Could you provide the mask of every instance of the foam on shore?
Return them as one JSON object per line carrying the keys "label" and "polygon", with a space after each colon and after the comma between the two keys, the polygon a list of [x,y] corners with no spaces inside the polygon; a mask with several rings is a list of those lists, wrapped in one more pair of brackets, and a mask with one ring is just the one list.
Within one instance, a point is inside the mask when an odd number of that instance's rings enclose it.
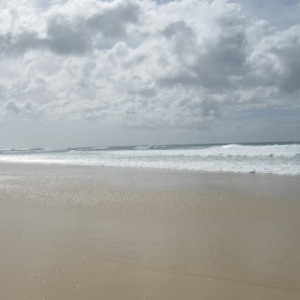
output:
{"label": "foam on shore", "polygon": [[263,144],[241,145],[232,144],[222,145],[173,145],[117,147],[91,147],[59,149],[23,149],[19,150],[13,149],[0,151],[0,162],[21,163],[52,164],[86,166],[125,167],[140,168],[149,168],[179,170],[207,171],[212,172],[258,173],[263,174],[292,175],[300,175],[300,144],[296,143],[288,144]]}

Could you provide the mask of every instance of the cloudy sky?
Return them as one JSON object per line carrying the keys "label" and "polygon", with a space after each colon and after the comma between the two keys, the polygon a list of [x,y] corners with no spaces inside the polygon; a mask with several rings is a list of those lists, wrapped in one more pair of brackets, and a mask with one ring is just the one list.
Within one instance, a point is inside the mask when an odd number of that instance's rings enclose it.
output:
{"label": "cloudy sky", "polygon": [[1,0],[0,5],[0,147],[52,147],[138,144],[231,142],[300,140],[300,0],[156,0]]}

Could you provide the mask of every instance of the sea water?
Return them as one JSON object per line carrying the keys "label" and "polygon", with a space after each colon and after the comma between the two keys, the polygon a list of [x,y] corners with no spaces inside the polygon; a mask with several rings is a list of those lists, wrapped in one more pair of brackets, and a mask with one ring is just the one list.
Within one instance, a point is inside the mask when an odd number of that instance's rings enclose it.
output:
{"label": "sea water", "polygon": [[89,147],[58,149],[44,149],[40,148],[30,149],[6,149],[0,150],[0,162],[23,163],[55,164],[68,165],[125,167],[144,168],[155,168],[218,172],[259,173],[289,175],[300,175],[300,142],[293,142],[291,143],[267,143],[245,144],[213,144],[173,145],[143,145],[120,147]]}

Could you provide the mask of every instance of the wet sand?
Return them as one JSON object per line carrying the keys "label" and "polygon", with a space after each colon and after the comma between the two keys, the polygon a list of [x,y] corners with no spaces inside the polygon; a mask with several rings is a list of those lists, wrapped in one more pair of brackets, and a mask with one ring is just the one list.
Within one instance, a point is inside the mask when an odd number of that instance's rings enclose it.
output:
{"label": "wet sand", "polygon": [[215,174],[192,172],[114,168],[0,164],[0,299],[42,300],[81,299],[194,299],[231,300],[235,299],[276,300],[300,300],[300,178],[290,176]]}

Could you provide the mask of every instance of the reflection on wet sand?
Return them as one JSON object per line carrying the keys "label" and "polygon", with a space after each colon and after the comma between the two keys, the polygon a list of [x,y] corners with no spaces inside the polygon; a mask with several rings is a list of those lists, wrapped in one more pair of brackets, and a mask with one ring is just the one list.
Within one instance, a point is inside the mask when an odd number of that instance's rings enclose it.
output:
{"label": "reflection on wet sand", "polygon": [[137,170],[110,168],[2,165],[0,176],[0,269],[0,294],[3,299],[198,299],[300,299],[300,254],[298,183],[298,177],[263,176],[222,174],[206,174],[190,172],[173,172],[153,170]]}

